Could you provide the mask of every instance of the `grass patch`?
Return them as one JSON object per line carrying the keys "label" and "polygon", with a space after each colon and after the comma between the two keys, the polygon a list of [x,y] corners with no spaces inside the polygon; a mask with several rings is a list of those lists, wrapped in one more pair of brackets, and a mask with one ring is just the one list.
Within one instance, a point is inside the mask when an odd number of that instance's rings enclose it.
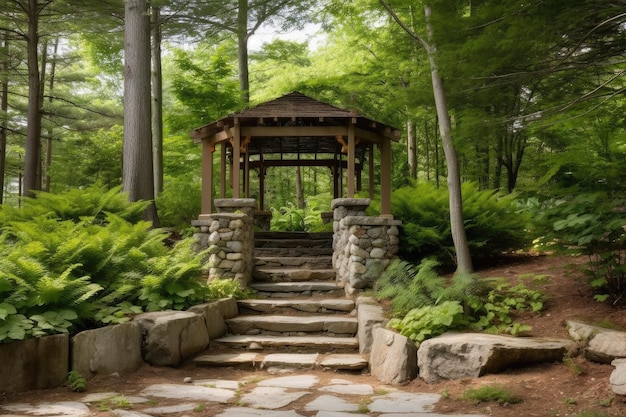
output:
{"label": "grass patch", "polygon": [[523,402],[522,398],[514,394],[509,390],[499,385],[487,385],[479,388],[466,390],[463,396],[464,399],[474,401],[478,403],[487,402],[496,402],[501,405],[508,404],[517,404]]}

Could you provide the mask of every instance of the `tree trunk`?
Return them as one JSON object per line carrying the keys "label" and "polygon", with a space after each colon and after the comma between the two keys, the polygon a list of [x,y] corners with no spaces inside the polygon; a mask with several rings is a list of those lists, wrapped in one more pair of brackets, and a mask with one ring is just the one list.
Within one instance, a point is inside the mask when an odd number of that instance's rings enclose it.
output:
{"label": "tree trunk", "polygon": [[[42,189],[48,192],[50,191],[50,169],[52,161],[52,148],[53,132],[52,128],[47,128],[46,146],[44,171],[44,175],[42,179],[43,183]],[[59,37],[56,37],[54,42],[52,58],[50,67],[49,84],[49,98],[48,102],[52,104],[53,98],[53,93],[55,78],[56,67],[59,41]],[[42,93],[42,101],[43,99],[43,91]]]}
{"label": "tree trunk", "polygon": [[152,12],[152,93],[152,127],[153,149],[154,193],[157,197],[163,190],[163,129],[162,106],[163,101],[162,82],[161,49],[162,38],[160,18],[160,8],[153,5]]}
{"label": "tree trunk", "polygon": [[145,220],[152,221],[154,228],[159,226],[157,212],[154,203],[154,188],[152,150],[151,123],[151,106],[150,81],[151,77],[150,58],[150,16],[148,12],[148,4],[146,0],[125,0],[125,38],[124,59],[125,63],[124,84],[124,125],[122,185],[124,190],[128,195],[130,201],[153,201],[144,214]]}
{"label": "tree trunk", "polygon": [[38,48],[39,44],[38,27],[39,12],[37,0],[28,0],[28,7],[27,63],[28,69],[28,98],[27,121],[23,183],[21,191],[23,196],[32,196],[33,192],[37,190],[37,181],[40,163],[41,121],[41,105],[39,63]]}
{"label": "tree trunk", "polygon": [[0,204],[3,203],[6,170],[6,153],[7,137],[8,109],[8,71],[10,58],[9,57],[9,50],[8,33],[5,31],[1,46],[3,60],[0,63],[0,144]]}
{"label": "tree trunk", "polygon": [[248,0],[238,0],[237,34],[238,46],[238,60],[239,80],[241,95],[243,101],[246,106],[249,102],[250,96],[248,58],[248,30],[247,26],[248,22],[248,11],[249,9]]}
{"label": "tree trunk", "polygon": [[452,236],[456,253],[457,273],[468,273],[473,271],[473,267],[464,225],[461,186],[459,164],[451,133],[451,124],[442,79],[438,71],[436,60],[436,49],[432,42],[432,29],[430,21],[431,11],[429,4],[424,6],[427,29],[429,36],[429,47],[427,51],[431,72],[431,77],[439,124],[439,128],[446,161],[448,174],[447,178],[449,193],[450,219]]}
{"label": "tree trunk", "polygon": [[414,120],[409,117],[406,122],[407,132],[407,148],[408,160],[409,176],[413,179],[417,179],[417,149],[416,128]]}

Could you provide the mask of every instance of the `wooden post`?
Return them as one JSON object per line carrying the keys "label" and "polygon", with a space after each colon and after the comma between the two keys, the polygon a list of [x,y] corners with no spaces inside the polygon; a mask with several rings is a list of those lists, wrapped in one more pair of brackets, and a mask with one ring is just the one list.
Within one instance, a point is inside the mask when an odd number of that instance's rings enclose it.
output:
{"label": "wooden post", "polygon": [[238,118],[234,118],[234,134],[232,146],[233,150],[232,175],[233,198],[240,198],[241,183],[240,179],[241,175],[241,154],[240,150],[241,144],[241,131]]}
{"label": "wooden post", "polygon": [[354,123],[356,123],[356,119],[352,119],[354,120],[348,122],[348,137],[347,176],[347,198],[354,198],[355,190],[355,145]]}
{"label": "wooden post", "polygon": [[228,168],[226,163],[227,155],[227,150],[226,148],[227,144],[226,140],[221,143],[220,155],[221,159],[220,160],[220,198],[226,198],[227,173]]}
{"label": "wooden post", "polygon": [[374,199],[374,195],[375,181],[374,175],[375,171],[375,163],[374,159],[375,155],[374,148],[375,145],[372,143],[369,147],[369,158],[368,156],[369,172],[368,184],[369,190],[369,197],[372,201]]}
{"label": "wooden post", "polygon": [[391,157],[391,147],[390,140],[384,139],[381,146],[381,183],[380,187],[381,191],[381,216],[391,216],[391,166],[392,162]]}
{"label": "wooden post", "polygon": [[205,139],[202,143],[202,180],[201,203],[201,214],[208,214],[212,213],[213,189],[213,158],[214,146],[207,141]]}

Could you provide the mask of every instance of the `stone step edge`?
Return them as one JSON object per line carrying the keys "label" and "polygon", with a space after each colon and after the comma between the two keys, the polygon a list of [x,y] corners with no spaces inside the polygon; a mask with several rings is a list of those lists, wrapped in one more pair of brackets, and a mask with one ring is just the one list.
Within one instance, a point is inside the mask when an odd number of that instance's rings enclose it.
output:
{"label": "stone step edge", "polygon": [[269,348],[279,348],[292,347],[332,349],[353,349],[357,350],[359,347],[359,342],[357,337],[310,336],[281,336],[259,335],[229,335],[211,340],[211,343],[241,348],[247,348],[252,345],[256,345],[258,349]]}
{"label": "stone step edge", "polygon": [[243,299],[237,300],[237,304],[241,308],[261,313],[271,313],[273,309],[290,309],[312,314],[340,312],[352,312],[356,306],[355,302],[350,299],[324,298],[319,299]]}
{"label": "stone step edge", "polygon": [[292,335],[305,334],[322,334],[345,335],[356,335],[358,327],[358,321],[356,317],[342,314],[320,315],[254,315],[243,315],[225,320],[230,334],[251,335],[261,332],[269,332],[272,334]]}
{"label": "stone step edge", "polygon": [[296,353],[272,353],[266,354],[251,352],[245,352],[241,353],[227,353],[203,355],[196,357],[193,361],[196,366],[230,366],[249,367],[257,369],[262,369],[271,367],[288,368],[302,368],[332,370],[342,370],[349,371],[362,370],[369,367],[369,360],[368,355],[358,354],[326,354],[312,353],[308,354]]}
{"label": "stone step edge", "polygon": [[267,292],[292,292],[315,291],[329,291],[341,289],[343,288],[335,282],[325,281],[305,281],[289,282],[257,282],[250,284],[250,287],[258,291]]}

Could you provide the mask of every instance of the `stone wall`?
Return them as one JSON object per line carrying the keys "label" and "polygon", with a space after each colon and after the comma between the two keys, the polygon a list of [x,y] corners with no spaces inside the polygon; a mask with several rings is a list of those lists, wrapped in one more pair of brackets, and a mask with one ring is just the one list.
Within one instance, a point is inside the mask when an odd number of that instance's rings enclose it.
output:
{"label": "stone wall", "polygon": [[238,281],[242,288],[246,288],[251,281],[252,271],[254,264],[253,254],[254,244],[254,208],[256,204],[255,199],[219,199],[214,201],[219,212],[203,216],[201,220],[192,221],[192,225],[196,228],[195,237],[197,250],[203,250],[208,249],[208,255],[209,281],[216,279],[234,279]]}
{"label": "stone wall", "polygon": [[365,211],[370,203],[370,199],[336,199],[332,201],[334,235],[333,240],[333,266],[337,273],[337,279],[343,284],[347,295],[353,295],[357,289],[371,288],[376,280],[382,273],[399,250],[399,227],[402,222],[388,217],[373,217],[365,215]]}

